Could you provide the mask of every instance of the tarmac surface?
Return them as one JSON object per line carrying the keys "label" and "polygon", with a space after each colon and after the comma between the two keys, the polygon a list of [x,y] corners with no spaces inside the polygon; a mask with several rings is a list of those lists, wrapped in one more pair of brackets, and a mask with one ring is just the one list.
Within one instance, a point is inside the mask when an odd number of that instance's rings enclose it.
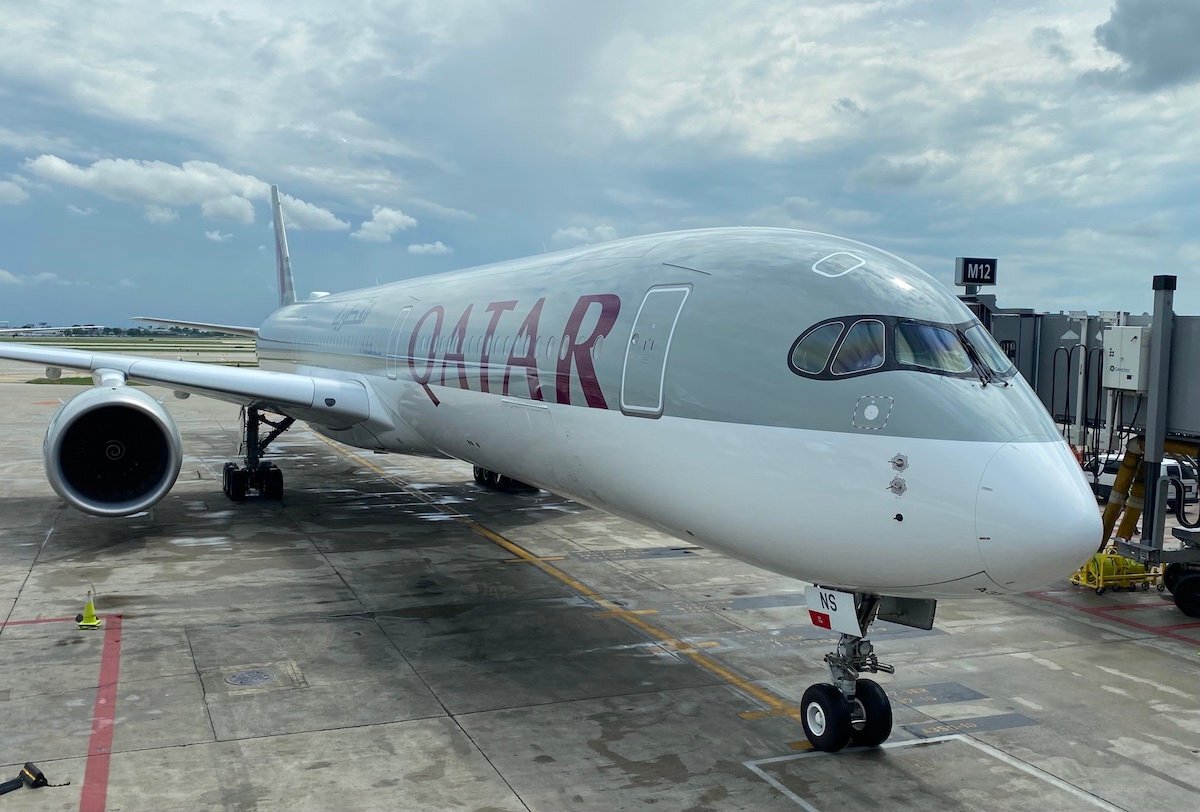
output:
{"label": "tarmac surface", "polygon": [[[201,398],[165,401],[181,427],[186,457],[175,490],[149,514],[118,520],[94,519],[65,507],[45,482],[41,438],[59,400],[80,388],[0,382],[0,555],[0,781],[33,761],[55,786],[0,795],[0,810],[559,810],[1194,809],[1200,796],[1200,627],[1157,591],[1096,594],[1059,581],[1041,594],[941,602],[933,632],[877,624],[872,635],[879,656],[898,671],[878,678],[894,699],[895,731],[885,748],[827,755],[807,749],[796,706],[808,684],[829,680],[822,658],[835,639],[809,623],[800,584],[546,494],[501,494],[481,489],[462,462],[364,454],[337,447],[298,425],[272,446],[270,458],[286,472],[284,501],[229,503],[220,491],[220,466],[238,451],[238,409]],[[91,587],[104,627],[84,632],[73,621]]]}

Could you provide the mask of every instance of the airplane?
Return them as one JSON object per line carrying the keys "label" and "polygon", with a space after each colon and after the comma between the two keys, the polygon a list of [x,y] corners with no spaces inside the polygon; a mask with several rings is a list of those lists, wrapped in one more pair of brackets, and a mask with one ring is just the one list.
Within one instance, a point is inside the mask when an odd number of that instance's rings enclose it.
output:
{"label": "airplane", "polygon": [[980,323],[954,295],[917,267],[881,249],[840,237],[790,229],[720,228],[637,237],[321,297],[297,303],[278,192],[272,187],[279,308],[258,327],[211,326],[255,338],[259,370],[9,343],[0,344],[0,358],[91,371],[95,385],[67,402],[50,421],[43,449],[49,484],[69,505],[100,517],[146,511],[169,493],[181,467],[181,436],[167,409],[132,380],[243,405],[244,460],[224,464],[223,491],[232,500],[283,497],[283,472],[262,457],[272,441],[299,419],[332,440],[371,451],[459,458],[472,464],[476,482],[503,491],[524,482],[777,573],[806,581],[810,621],[841,636],[826,659],[832,680],[808,687],[799,705],[804,732],[819,751],[881,744],[892,732],[892,708],[882,687],[862,673],[895,673],[875,655],[868,628],[878,618],[928,630],[940,598],[1003,595],[1038,588],[1074,569],[1094,551],[1101,537],[1100,516],[1084,475],[1042,404]]}
{"label": "airplane", "polygon": [[83,330],[92,331],[104,329],[104,325],[90,324],[79,324],[79,325],[51,327],[53,326],[12,328],[13,327],[0,328],[0,336],[17,335],[22,335],[34,333],[55,333],[60,332],[65,333],[72,330]]}

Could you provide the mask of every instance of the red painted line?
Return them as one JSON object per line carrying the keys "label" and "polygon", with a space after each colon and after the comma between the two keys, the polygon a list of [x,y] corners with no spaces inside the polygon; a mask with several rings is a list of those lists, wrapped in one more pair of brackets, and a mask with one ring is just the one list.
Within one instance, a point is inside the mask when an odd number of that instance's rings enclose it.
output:
{"label": "red painted line", "polygon": [[1176,624],[1167,626],[1159,627],[1165,630],[1173,630],[1195,628],[1200,628],[1200,622],[1188,622],[1186,623]]}
{"label": "red painted line", "polygon": [[[1062,606],[1132,628],[1156,636],[1169,638],[1192,645],[1200,644],[1200,638],[1185,635],[1167,630],[1178,627],[1157,627],[1129,620],[1115,613],[1107,612],[1104,607],[1084,607],[1074,602],[1054,597],[1044,592],[1031,592],[1026,594],[1031,597]],[[1183,625],[1190,628],[1197,624],[1188,623]]]}
{"label": "red painted line", "polygon": [[28,625],[63,622],[75,622],[73,618],[46,618],[42,619],[20,620],[12,620],[0,622],[0,629],[10,626]]}
{"label": "red painted line", "polygon": [[92,717],[92,727],[80,801],[80,812],[105,812],[116,705],[120,655],[121,627],[122,619],[120,615],[112,615],[104,618],[105,633],[98,686]]}
{"label": "red painted line", "polygon": [[1110,612],[1136,611],[1138,610],[1158,608],[1166,608],[1175,609],[1173,602],[1166,600],[1161,600],[1156,602],[1146,602],[1119,606],[1101,607],[1101,611]]}

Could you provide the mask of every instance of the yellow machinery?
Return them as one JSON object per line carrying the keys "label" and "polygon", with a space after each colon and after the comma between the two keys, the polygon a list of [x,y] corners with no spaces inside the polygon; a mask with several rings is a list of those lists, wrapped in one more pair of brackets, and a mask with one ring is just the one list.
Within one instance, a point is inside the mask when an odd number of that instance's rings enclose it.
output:
{"label": "yellow machinery", "polygon": [[1077,586],[1091,588],[1099,595],[1110,589],[1126,588],[1132,591],[1139,588],[1146,592],[1153,583],[1160,592],[1165,588],[1162,582],[1160,568],[1156,567],[1148,569],[1145,565],[1115,553],[1109,552],[1101,552],[1094,555],[1078,570],[1071,576],[1071,583]]}
{"label": "yellow machinery", "polygon": [[[1106,542],[1115,534],[1115,539],[1128,542],[1135,532],[1144,507],[1144,483],[1139,475],[1144,457],[1144,437],[1133,437],[1127,442],[1125,454],[1103,512],[1103,537]],[[1144,564],[1117,554],[1114,545],[1109,545],[1091,557],[1070,579],[1077,586],[1094,589],[1098,595],[1108,590],[1124,588],[1148,590],[1153,583],[1160,592],[1165,589],[1162,577],[1162,568],[1158,566],[1147,568]],[[1189,444],[1167,441],[1164,449],[1171,453],[1195,455],[1198,448]]]}

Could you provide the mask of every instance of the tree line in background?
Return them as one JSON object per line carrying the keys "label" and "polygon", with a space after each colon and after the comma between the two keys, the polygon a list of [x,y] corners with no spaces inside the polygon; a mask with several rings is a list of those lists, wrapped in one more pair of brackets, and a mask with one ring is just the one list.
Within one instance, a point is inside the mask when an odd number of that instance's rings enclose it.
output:
{"label": "tree line in background", "polygon": [[129,328],[76,325],[69,327],[54,328],[47,323],[27,324],[9,329],[36,331],[43,335],[54,330],[60,331],[62,335],[79,337],[98,336],[152,337],[166,335],[180,337],[205,337],[222,336],[226,334],[179,327],[159,327],[147,328],[137,327]]}

